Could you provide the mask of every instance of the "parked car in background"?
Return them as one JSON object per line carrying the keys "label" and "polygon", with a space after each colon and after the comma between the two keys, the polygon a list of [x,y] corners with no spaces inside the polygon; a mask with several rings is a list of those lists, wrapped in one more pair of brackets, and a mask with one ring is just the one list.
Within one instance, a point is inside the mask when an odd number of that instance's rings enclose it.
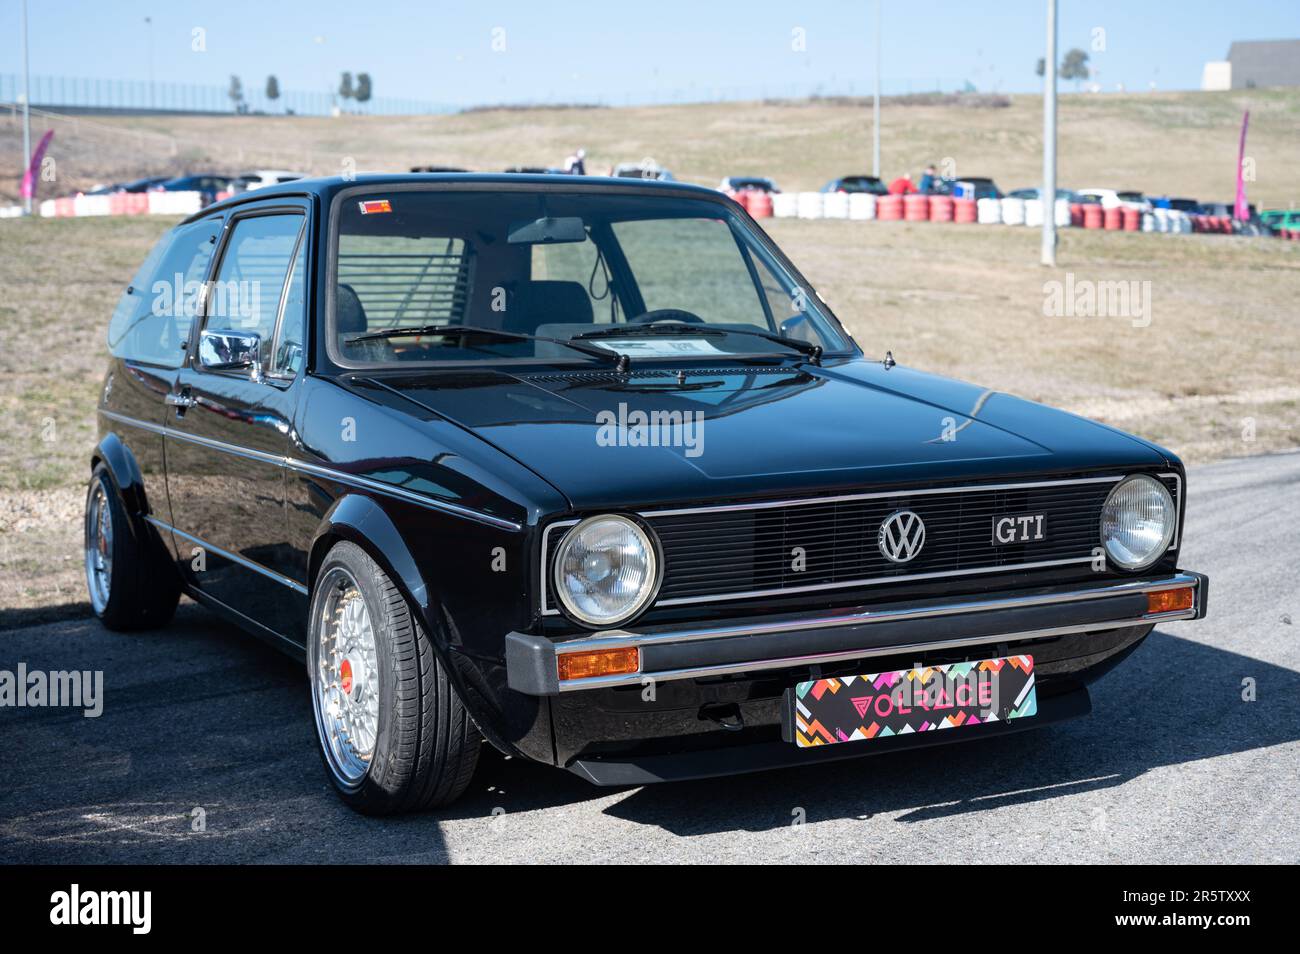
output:
{"label": "parked car in background", "polygon": [[[1088,684],[1125,659],[1158,624],[1206,615],[1207,578],[1179,567],[1187,473],[1174,453],[1119,430],[1007,394],[898,365],[875,341],[867,358],[803,275],[734,201],[707,188],[602,177],[391,175],[304,180],[237,196],[189,218],[162,239],[130,282],[112,315],[85,514],[85,572],[93,612],[113,630],[165,625],[183,593],[305,663],[305,682],[326,777],[349,806],[382,815],[448,804],[469,786],[483,739],[509,756],[557,766],[597,784],[622,786],[814,763],[910,748],[930,752],[902,766],[941,775],[949,762],[934,744],[994,737],[1089,713]],[[1160,681],[1107,695],[1101,717],[1123,726],[1163,698]],[[196,308],[157,308],[156,281],[228,291],[199,297]],[[281,749],[294,728],[268,736],[260,772],[298,771]],[[1025,760],[1044,748],[1001,745],[992,757]],[[1179,663],[1163,640],[1146,671]],[[1081,772],[1096,746],[1076,746]]]}
{"label": "parked car in background", "polygon": [[1076,190],[1082,196],[1090,196],[1096,198],[1104,208],[1129,208],[1144,212],[1152,212],[1153,206],[1141,191],[1119,191],[1111,189],[1093,188]]}
{"label": "parked car in background", "polygon": [[882,196],[888,194],[888,187],[882,180],[874,176],[860,175],[849,175],[829,181],[819,190],[824,193],[867,193]]}
{"label": "parked car in background", "polygon": [[625,178],[651,180],[669,182],[674,181],[674,176],[669,170],[655,164],[643,162],[641,163],[622,163],[615,166],[611,172],[611,176],[618,178]]}
{"label": "parked car in background", "polygon": [[[1035,200],[1039,199],[1042,191],[1039,187],[1012,190],[1005,197],[1029,200]],[[1056,201],[1066,201],[1073,204],[1080,202],[1080,196],[1072,190],[1061,188],[1057,188],[1056,193]]]}
{"label": "parked car in background", "polygon": [[1292,231],[1300,230],[1300,209],[1275,209],[1258,212],[1258,218],[1262,225],[1274,231],[1288,230]]}
{"label": "parked car in background", "polygon": [[307,177],[307,173],[276,169],[262,169],[238,175],[232,181],[232,186],[235,191],[248,191],[274,184],[295,181]]}
{"label": "parked car in background", "polygon": [[950,178],[935,178],[931,188],[931,194],[950,195],[955,197],[980,199],[987,198],[1001,199],[1004,195],[991,178],[962,176]]}
{"label": "parked car in background", "polygon": [[118,183],[97,186],[85,194],[89,195],[107,195],[125,193],[140,193],[145,192],[170,180],[172,176],[156,176],[138,179],[124,183]]}
{"label": "parked car in background", "polygon": [[463,168],[446,166],[430,165],[422,165],[409,168],[411,173],[462,173],[470,171]]}
{"label": "parked car in background", "polygon": [[727,195],[734,196],[741,191],[764,192],[774,194],[780,193],[780,190],[772,179],[763,177],[732,176],[723,178],[717,190]]}
{"label": "parked car in background", "polygon": [[151,187],[146,191],[189,192],[197,192],[202,195],[204,204],[211,204],[219,193],[230,191],[233,177],[214,174],[200,174],[170,179]]}
{"label": "parked car in background", "polygon": [[563,169],[552,167],[514,166],[503,170],[508,174],[545,175],[560,175],[567,174]]}

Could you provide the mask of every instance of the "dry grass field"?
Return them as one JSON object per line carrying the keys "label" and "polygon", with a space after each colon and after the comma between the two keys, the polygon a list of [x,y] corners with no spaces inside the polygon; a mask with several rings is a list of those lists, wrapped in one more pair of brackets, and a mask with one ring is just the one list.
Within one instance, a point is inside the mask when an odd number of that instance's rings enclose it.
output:
{"label": "dry grass field", "polygon": [[[1075,410],[1159,441],[1194,462],[1300,447],[1300,243],[1204,235],[1154,235],[1065,231],[1055,273],[1037,266],[1037,231],[1021,227],[775,220],[767,226],[872,356],[890,348],[898,361]],[[335,173],[349,156],[361,171],[437,163],[495,170],[511,164],[555,164],[572,147],[585,144],[593,167],[651,156],[685,179],[713,184],[725,173],[769,173],[788,189],[813,188],[834,175],[869,167],[869,112],[845,105],[815,103],[476,113],[449,117],[312,119],[258,117],[96,120],[156,145],[152,131],[176,138],[179,153],[158,162],[285,165]],[[94,430],[93,410],[104,364],[104,330],[115,299],[167,219],[0,220],[0,607],[49,614],[85,599],[79,553],[81,497]],[[1230,198],[1240,111],[1252,109],[1250,149],[1257,173],[1250,197],[1262,207],[1285,206],[1300,198],[1300,92],[1252,91],[1244,93],[1066,97],[1062,107],[1061,179],[1064,185],[1108,184],[1217,199]],[[991,174],[1004,188],[1034,183],[1038,166],[1039,103],[1019,96],[1004,109],[892,105],[884,111],[886,169],[890,174],[951,156],[963,174]],[[1150,320],[1044,316],[1045,283],[1067,279],[1086,282],[1149,281]],[[69,134],[55,153],[62,184],[147,172],[113,166],[131,152],[84,148]],[[15,179],[13,124],[0,115],[0,181]]]}
{"label": "dry grass field", "polygon": [[[164,171],[238,170],[260,164],[332,175],[345,171],[404,171],[414,165],[444,165],[494,172],[509,166],[556,166],[578,145],[588,149],[588,170],[602,172],[613,163],[653,158],[685,180],[713,186],[728,174],[770,174],[785,190],[814,190],[833,177],[871,170],[870,104],[792,100],[784,103],[733,103],[597,109],[495,110],[429,117],[122,117],[56,121],[50,155],[57,161],[57,192]],[[1104,186],[1230,202],[1242,113],[1252,112],[1247,152],[1257,177],[1249,186],[1250,199],[1262,209],[1300,204],[1300,90],[1250,90],[1218,93],[1066,94],[1060,100],[1060,183],[1068,187]],[[1005,189],[1036,185],[1041,172],[1041,98],[1017,94],[1005,108],[921,105],[886,99],[882,108],[882,167],[890,177],[950,159],[957,175],[991,176]],[[0,170],[19,169],[20,128],[8,112],[0,114]],[[0,196],[13,196],[18,176],[0,176]]]}

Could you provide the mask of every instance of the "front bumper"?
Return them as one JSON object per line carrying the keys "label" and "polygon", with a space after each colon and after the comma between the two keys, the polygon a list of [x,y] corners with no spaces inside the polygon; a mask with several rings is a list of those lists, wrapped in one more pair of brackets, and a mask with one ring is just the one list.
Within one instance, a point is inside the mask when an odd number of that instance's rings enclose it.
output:
{"label": "front bumper", "polygon": [[[795,614],[699,628],[659,627],[586,633],[556,640],[539,635],[511,632],[506,639],[507,680],[511,690],[538,697],[654,681],[682,680],[844,662],[859,659],[1104,631],[1205,617],[1209,579],[1200,573],[1182,572],[1159,578],[989,594],[980,597],[890,604],[813,617]],[[557,661],[562,654],[634,646],[639,649],[639,667],[636,672],[560,681]],[[1150,613],[1148,594],[1190,587],[1194,594],[1190,608]]]}

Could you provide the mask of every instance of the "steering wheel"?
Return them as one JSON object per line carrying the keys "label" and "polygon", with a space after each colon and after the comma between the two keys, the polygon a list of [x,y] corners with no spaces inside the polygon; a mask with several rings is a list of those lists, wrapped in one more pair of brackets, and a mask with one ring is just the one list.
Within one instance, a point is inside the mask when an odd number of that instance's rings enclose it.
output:
{"label": "steering wheel", "polygon": [[693,324],[705,324],[704,319],[692,312],[681,309],[666,308],[648,311],[632,319],[628,323],[641,324],[651,324],[670,321]]}

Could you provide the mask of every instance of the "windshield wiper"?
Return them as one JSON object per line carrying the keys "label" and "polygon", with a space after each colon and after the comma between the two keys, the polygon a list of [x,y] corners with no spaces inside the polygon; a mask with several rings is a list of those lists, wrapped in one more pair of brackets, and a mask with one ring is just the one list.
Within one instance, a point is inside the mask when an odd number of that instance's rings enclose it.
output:
{"label": "windshield wiper", "polygon": [[365,341],[387,339],[392,337],[441,335],[450,336],[465,333],[517,340],[543,341],[560,345],[608,363],[612,361],[619,371],[627,371],[630,364],[629,357],[613,350],[595,346],[588,346],[569,340],[469,325],[438,324],[411,327],[389,328],[360,334],[345,340],[349,344]]}
{"label": "windshield wiper", "polygon": [[689,334],[703,336],[717,336],[736,334],[758,337],[784,346],[808,356],[814,365],[820,365],[823,352],[822,347],[803,340],[756,329],[710,328],[682,322],[647,325],[628,324],[601,329],[576,335],[575,339],[588,339],[618,337],[629,337],[660,334],[669,335]]}

